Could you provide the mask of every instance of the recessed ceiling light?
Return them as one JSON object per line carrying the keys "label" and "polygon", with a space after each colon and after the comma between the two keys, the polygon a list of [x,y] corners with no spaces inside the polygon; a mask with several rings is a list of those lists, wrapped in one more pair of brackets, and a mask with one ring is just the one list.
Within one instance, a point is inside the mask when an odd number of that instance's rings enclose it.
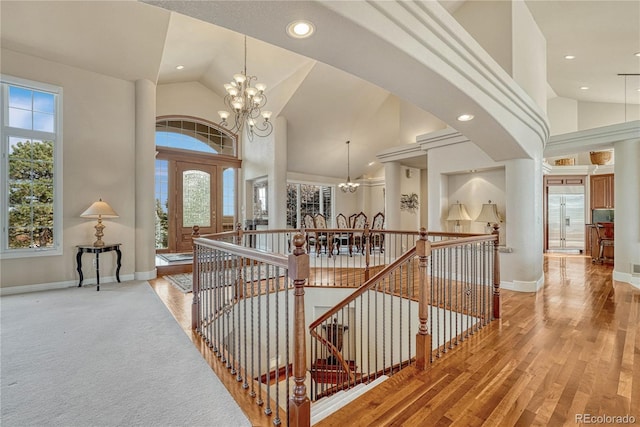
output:
{"label": "recessed ceiling light", "polygon": [[638,57],[640,57],[640,52],[636,52],[634,55]]}
{"label": "recessed ceiling light", "polygon": [[587,86],[582,86],[581,85],[580,90],[589,90],[589,87]]}
{"label": "recessed ceiling light", "polygon": [[371,166],[375,164],[375,161],[372,161],[368,163],[368,166]]}
{"label": "recessed ceiling light", "polygon": [[637,89],[635,90],[639,92],[640,92],[640,88],[639,88]]}
{"label": "recessed ceiling light", "polygon": [[470,114],[463,114],[457,117],[458,122],[459,121],[461,121],[463,122],[472,120],[474,117],[474,115]]}
{"label": "recessed ceiling light", "polygon": [[312,35],[315,29],[314,25],[310,22],[305,20],[299,20],[292,22],[288,25],[286,30],[288,35],[294,38],[306,38]]}
{"label": "recessed ceiling light", "polygon": [[181,70],[185,68],[183,65],[180,65],[176,66],[177,71],[178,70]]}
{"label": "recessed ceiling light", "polygon": [[576,57],[573,55],[566,55],[565,54],[564,59],[571,60],[575,59]]}

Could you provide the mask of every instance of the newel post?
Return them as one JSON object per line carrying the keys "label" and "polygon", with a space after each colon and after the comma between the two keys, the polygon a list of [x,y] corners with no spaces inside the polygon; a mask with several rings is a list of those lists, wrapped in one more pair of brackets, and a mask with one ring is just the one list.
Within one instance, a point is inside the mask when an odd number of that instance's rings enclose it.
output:
{"label": "newel post", "polygon": [[191,314],[192,318],[191,326],[192,330],[196,330],[199,326],[199,303],[200,305],[199,296],[199,270],[200,266],[199,264],[198,249],[194,239],[200,238],[199,227],[197,224],[192,227],[192,235],[191,233],[193,250],[192,273],[192,284],[193,288],[192,292],[193,296],[192,303],[192,310]]}
{"label": "newel post", "polygon": [[493,225],[493,230],[492,234],[496,236],[496,240],[494,242],[494,254],[493,277],[493,285],[494,289],[493,294],[493,316],[496,320],[501,317],[500,277],[500,268],[499,245],[499,230],[500,226],[497,223]]}
{"label": "newel post", "polygon": [[421,226],[419,239],[416,243],[416,251],[419,258],[419,263],[418,267],[419,273],[419,329],[416,335],[416,368],[420,370],[425,370],[430,362],[432,336],[429,333],[427,324],[429,320],[427,291],[428,283],[427,272],[428,258],[431,254],[431,244],[427,237],[427,229]]}
{"label": "newel post", "polygon": [[305,385],[306,369],[306,342],[304,286],[309,276],[309,256],[303,247],[305,243],[305,236],[299,232],[293,236],[294,250],[288,259],[288,274],[294,285],[294,320],[293,341],[294,349],[293,364],[294,388],[288,404],[289,410],[289,426],[296,427],[310,427],[310,403]]}

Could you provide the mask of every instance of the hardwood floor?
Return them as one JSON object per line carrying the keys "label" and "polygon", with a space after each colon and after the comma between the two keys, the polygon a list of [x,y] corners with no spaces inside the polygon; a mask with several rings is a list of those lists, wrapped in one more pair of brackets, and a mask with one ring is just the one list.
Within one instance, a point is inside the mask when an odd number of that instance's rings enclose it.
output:
{"label": "hardwood floor", "polygon": [[[635,417],[635,423],[640,423],[640,291],[627,284],[612,281],[612,267],[608,265],[593,265],[588,257],[548,255],[544,257],[545,285],[538,293],[521,293],[502,290],[502,319],[494,322],[423,372],[411,367],[394,376],[363,397],[322,421],[317,426],[432,426],[443,425],[476,426],[577,425],[576,416],[583,414],[612,417],[629,415]],[[162,278],[152,281],[152,286],[216,372],[226,371],[190,331],[190,295],[183,295]],[[237,386],[227,374],[220,376],[255,425],[270,425],[259,409]]]}

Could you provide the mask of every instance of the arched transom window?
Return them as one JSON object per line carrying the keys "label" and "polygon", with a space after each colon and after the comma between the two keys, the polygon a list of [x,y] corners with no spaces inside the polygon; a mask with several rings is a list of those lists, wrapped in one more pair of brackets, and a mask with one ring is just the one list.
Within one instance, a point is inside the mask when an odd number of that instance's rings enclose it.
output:
{"label": "arched transom window", "polygon": [[231,135],[207,124],[196,121],[192,118],[186,119],[180,119],[172,118],[170,119],[158,119],[156,122],[156,145],[158,146],[223,155],[233,156],[237,155],[235,140]]}

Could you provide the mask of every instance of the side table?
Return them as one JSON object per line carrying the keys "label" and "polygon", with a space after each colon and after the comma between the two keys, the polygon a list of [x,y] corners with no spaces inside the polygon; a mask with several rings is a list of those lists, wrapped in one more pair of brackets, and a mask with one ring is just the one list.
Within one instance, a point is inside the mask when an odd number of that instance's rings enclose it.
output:
{"label": "side table", "polygon": [[79,274],[79,283],[78,287],[82,286],[83,279],[82,266],[82,253],[95,253],[95,265],[97,284],[97,291],[99,291],[100,278],[99,271],[99,254],[106,252],[115,251],[117,255],[117,259],[116,278],[118,282],[120,282],[119,273],[121,266],[121,258],[122,254],[120,249],[121,243],[116,243],[112,244],[106,244],[103,246],[96,247],[92,245],[77,245],[78,251],[76,256],[77,266],[77,270]]}

